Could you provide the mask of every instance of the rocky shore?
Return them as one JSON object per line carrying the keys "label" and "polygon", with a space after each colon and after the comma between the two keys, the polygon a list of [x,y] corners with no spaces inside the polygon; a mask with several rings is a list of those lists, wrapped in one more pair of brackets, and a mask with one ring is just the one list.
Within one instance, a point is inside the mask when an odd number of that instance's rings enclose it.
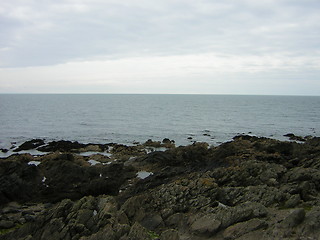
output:
{"label": "rocky shore", "polygon": [[[197,143],[187,146],[176,147],[173,140],[165,139],[160,143],[149,140],[145,143],[128,146],[114,143],[106,144],[84,144],[68,141],[56,141],[47,143],[39,138],[26,142],[13,150],[16,154],[0,159],[0,239],[33,240],[63,240],[146,240],[150,239],[173,240],[238,239],[254,240],[275,239],[320,239],[320,138],[314,137],[301,138],[290,134],[291,141],[281,141],[244,135],[234,137],[233,141],[227,142],[215,147],[210,147],[205,143]],[[42,155],[21,154],[20,151],[37,150]]]}

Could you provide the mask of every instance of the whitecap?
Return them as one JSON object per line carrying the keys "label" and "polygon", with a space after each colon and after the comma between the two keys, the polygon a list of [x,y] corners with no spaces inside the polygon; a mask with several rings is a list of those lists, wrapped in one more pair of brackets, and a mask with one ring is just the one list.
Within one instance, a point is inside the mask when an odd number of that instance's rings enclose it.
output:
{"label": "whitecap", "polygon": [[42,162],[38,161],[31,161],[27,163],[29,164],[27,165],[33,165],[37,166]]}
{"label": "whitecap", "polygon": [[144,171],[140,171],[138,172],[137,173],[137,178],[144,179],[154,174],[151,172]]}
{"label": "whitecap", "polygon": [[90,160],[88,161],[91,165],[92,166],[93,166],[97,164],[101,164],[101,162],[94,160]]}

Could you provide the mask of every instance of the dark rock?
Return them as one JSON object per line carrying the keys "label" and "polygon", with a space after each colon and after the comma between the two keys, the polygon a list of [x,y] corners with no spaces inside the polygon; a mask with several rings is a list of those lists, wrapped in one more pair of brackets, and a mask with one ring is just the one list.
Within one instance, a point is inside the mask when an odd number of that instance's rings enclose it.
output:
{"label": "dark rock", "polygon": [[[29,154],[21,155],[17,154],[0,160],[0,200],[4,203],[11,201],[18,201],[22,204],[2,206],[1,220],[24,224],[14,226],[10,233],[3,234],[0,238],[5,240],[14,239],[24,240],[30,238],[37,240],[43,239],[90,240],[106,239],[117,240],[142,239],[166,239],[171,240],[190,239],[297,239],[302,236],[307,239],[317,239],[320,233],[320,173],[320,150],[317,139],[309,138],[303,143],[283,142],[271,139],[242,135],[217,147],[210,147],[205,143],[197,143],[183,147],[171,148],[163,152],[145,153],[145,145],[129,146],[113,143],[105,146],[112,146],[112,157],[105,159],[78,155],[73,153],[61,154],[56,152],[42,156],[34,157]],[[69,152],[96,151],[103,149],[99,144],[79,145],[69,142],[65,145],[51,148]],[[146,179],[135,178],[138,170],[154,173]],[[90,166],[88,159],[101,160],[101,164]],[[40,161],[39,166],[29,165],[29,161]],[[169,144],[169,139],[152,146]],[[45,206],[41,202],[52,202]],[[149,144],[155,144],[150,139]],[[27,222],[24,217],[30,217]]]}
{"label": "dark rock", "polygon": [[129,240],[151,240],[152,238],[149,233],[148,230],[143,227],[137,222],[131,227],[128,237]]}
{"label": "dark rock", "polygon": [[0,229],[9,229],[15,226],[14,222],[6,220],[0,220]]}
{"label": "dark rock", "polygon": [[18,148],[12,151],[17,152],[24,150],[36,149],[36,148],[41,146],[45,144],[44,140],[40,139],[32,139],[34,140],[27,141],[18,147]]}
{"label": "dark rock", "polygon": [[79,151],[80,148],[83,148],[87,145],[83,144],[82,144],[76,141],[75,142],[62,140],[60,141],[53,141],[48,143],[47,145],[40,147],[37,148],[38,151],[47,152],[53,152],[57,151],[64,152]]}
{"label": "dark rock", "polygon": [[295,207],[300,203],[301,199],[299,194],[294,194],[296,195],[292,195],[285,203],[285,207],[288,208],[293,208]]}
{"label": "dark rock", "polygon": [[303,209],[295,209],[281,222],[281,226],[284,228],[292,228],[300,224],[305,218],[305,210]]}
{"label": "dark rock", "polygon": [[13,201],[25,201],[33,197],[37,198],[39,196],[35,184],[39,178],[39,172],[36,166],[32,165],[28,165],[28,161],[29,155],[23,155],[18,157],[21,159],[16,161],[15,160],[11,161],[10,160],[0,161],[0,205]]}
{"label": "dark rock", "polygon": [[153,230],[155,230],[157,227],[164,226],[163,220],[161,216],[158,214],[151,214],[153,215],[148,215],[141,221],[141,225],[148,229]]}
{"label": "dark rock", "polygon": [[168,229],[161,233],[160,239],[163,240],[180,240],[180,238],[178,232],[174,229]]}
{"label": "dark rock", "polygon": [[2,148],[1,148],[0,151],[4,153],[6,153],[10,150]]}
{"label": "dark rock", "polygon": [[300,136],[297,136],[292,133],[289,133],[284,135],[285,137],[289,137],[289,139],[295,141],[299,141],[303,142],[307,140],[306,139]]}
{"label": "dark rock", "polygon": [[225,229],[223,233],[223,237],[226,239],[237,239],[241,236],[245,234],[262,228],[266,228],[268,226],[266,222],[264,220],[256,219],[251,219],[251,220],[243,222],[238,223],[229,227]]}
{"label": "dark rock", "polygon": [[192,224],[190,227],[191,231],[196,233],[210,236],[217,232],[221,225],[221,221],[217,220],[215,215],[206,215],[202,217],[201,217],[194,222]]}
{"label": "dark rock", "polygon": [[170,144],[171,142],[171,140],[167,138],[164,138],[162,141],[162,143],[166,144]]}

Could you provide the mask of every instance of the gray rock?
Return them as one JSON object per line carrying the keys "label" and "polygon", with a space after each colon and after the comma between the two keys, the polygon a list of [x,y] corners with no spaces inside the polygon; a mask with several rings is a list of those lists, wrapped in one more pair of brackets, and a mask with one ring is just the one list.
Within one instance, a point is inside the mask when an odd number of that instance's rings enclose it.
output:
{"label": "gray rock", "polygon": [[303,209],[294,209],[281,223],[281,227],[286,228],[292,228],[302,223],[305,218],[305,210]]}
{"label": "gray rock", "polygon": [[177,231],[173,229],[169,229],[161,233],[160,238],[162,240],[180,240],[180,239],[179,235]]}
{"label": "gray rock", "polygon": [[223,208],[219,210],[217,214],[217,219],[221,220],[221,228],[225,228],[236,223],[254,218],[265,217],[267,214],[267,209],[261,204],[252,202],[248,202],[246,203],[237,205],[237,206],[230,208]]}
{"label": "gray rock", "polygon": [[299,194],[295,194],[291,196],[285,203],[285,207],[288,208],[293,208],[295,207],[300,203],[301,199]]}
{"label": "gray rock", "polygon": [[141,225],[146,228],[152,230],[153,230],[160,226],[164,226],[163,220],[161,216],[158,214],[154,214],[150,215],[149,213],[141,222]]}
{"label": "gray rock", "polygon": [[132,227],[131,228],[128,237],[128,239],[133,240],[151,240],[151,237],[147,229],[146,229],[137,222],[136,221]]}
{"label": "gray rock", "polygon": [[173,227],[178,227],[180,225],[184,218],[184,214],[182,213],[176,213],[172,215],[166,220],[166,225]]}
{"label": "gray rock", "polygon": [[310,212],[307,213],[303,226],[301,226],[301,231],[306,235],[312,233],[316,233],[320,234],[320,207],[313,207]]}
{"label": "gray rock", "polygon": [[212,214],[208,215],[206,215],[194,221],[190,227],[191,231],[192,231],[199,234],[210,235],[208,236],[212,235],[217,232],[219,228],[221,225],[221,221],[220,221],[216,219],[216,215]]}
{"label": "gray rock", "polygon": [[267,225],[265,221],[258,219],[251,219],[251,220],[244,222],[238,223],[229,227],[225,229],[223,233],[223,237],[226,239],[236,239],[245,234],[259,229],[267,227]]}

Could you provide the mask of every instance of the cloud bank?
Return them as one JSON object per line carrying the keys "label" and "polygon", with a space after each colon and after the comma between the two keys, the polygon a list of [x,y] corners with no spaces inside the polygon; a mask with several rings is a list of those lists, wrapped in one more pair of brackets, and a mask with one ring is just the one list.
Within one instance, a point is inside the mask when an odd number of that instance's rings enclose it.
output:
{"label": "cloud bank", "polygon": [[320,95],[319,77],[320,67],[320,2],[316,0],[299,1],[291,0],[265,0],[261,1],[245,0],[234,1],[184,0],[168,0],[156,1],[134,0],[126,1],[78,0],[36,1],[11,0],[0,4],[0,25],[2,33],[0,37],[0,92],[67,92],[118,93],[224,93],[247,94],[291,94]]}

